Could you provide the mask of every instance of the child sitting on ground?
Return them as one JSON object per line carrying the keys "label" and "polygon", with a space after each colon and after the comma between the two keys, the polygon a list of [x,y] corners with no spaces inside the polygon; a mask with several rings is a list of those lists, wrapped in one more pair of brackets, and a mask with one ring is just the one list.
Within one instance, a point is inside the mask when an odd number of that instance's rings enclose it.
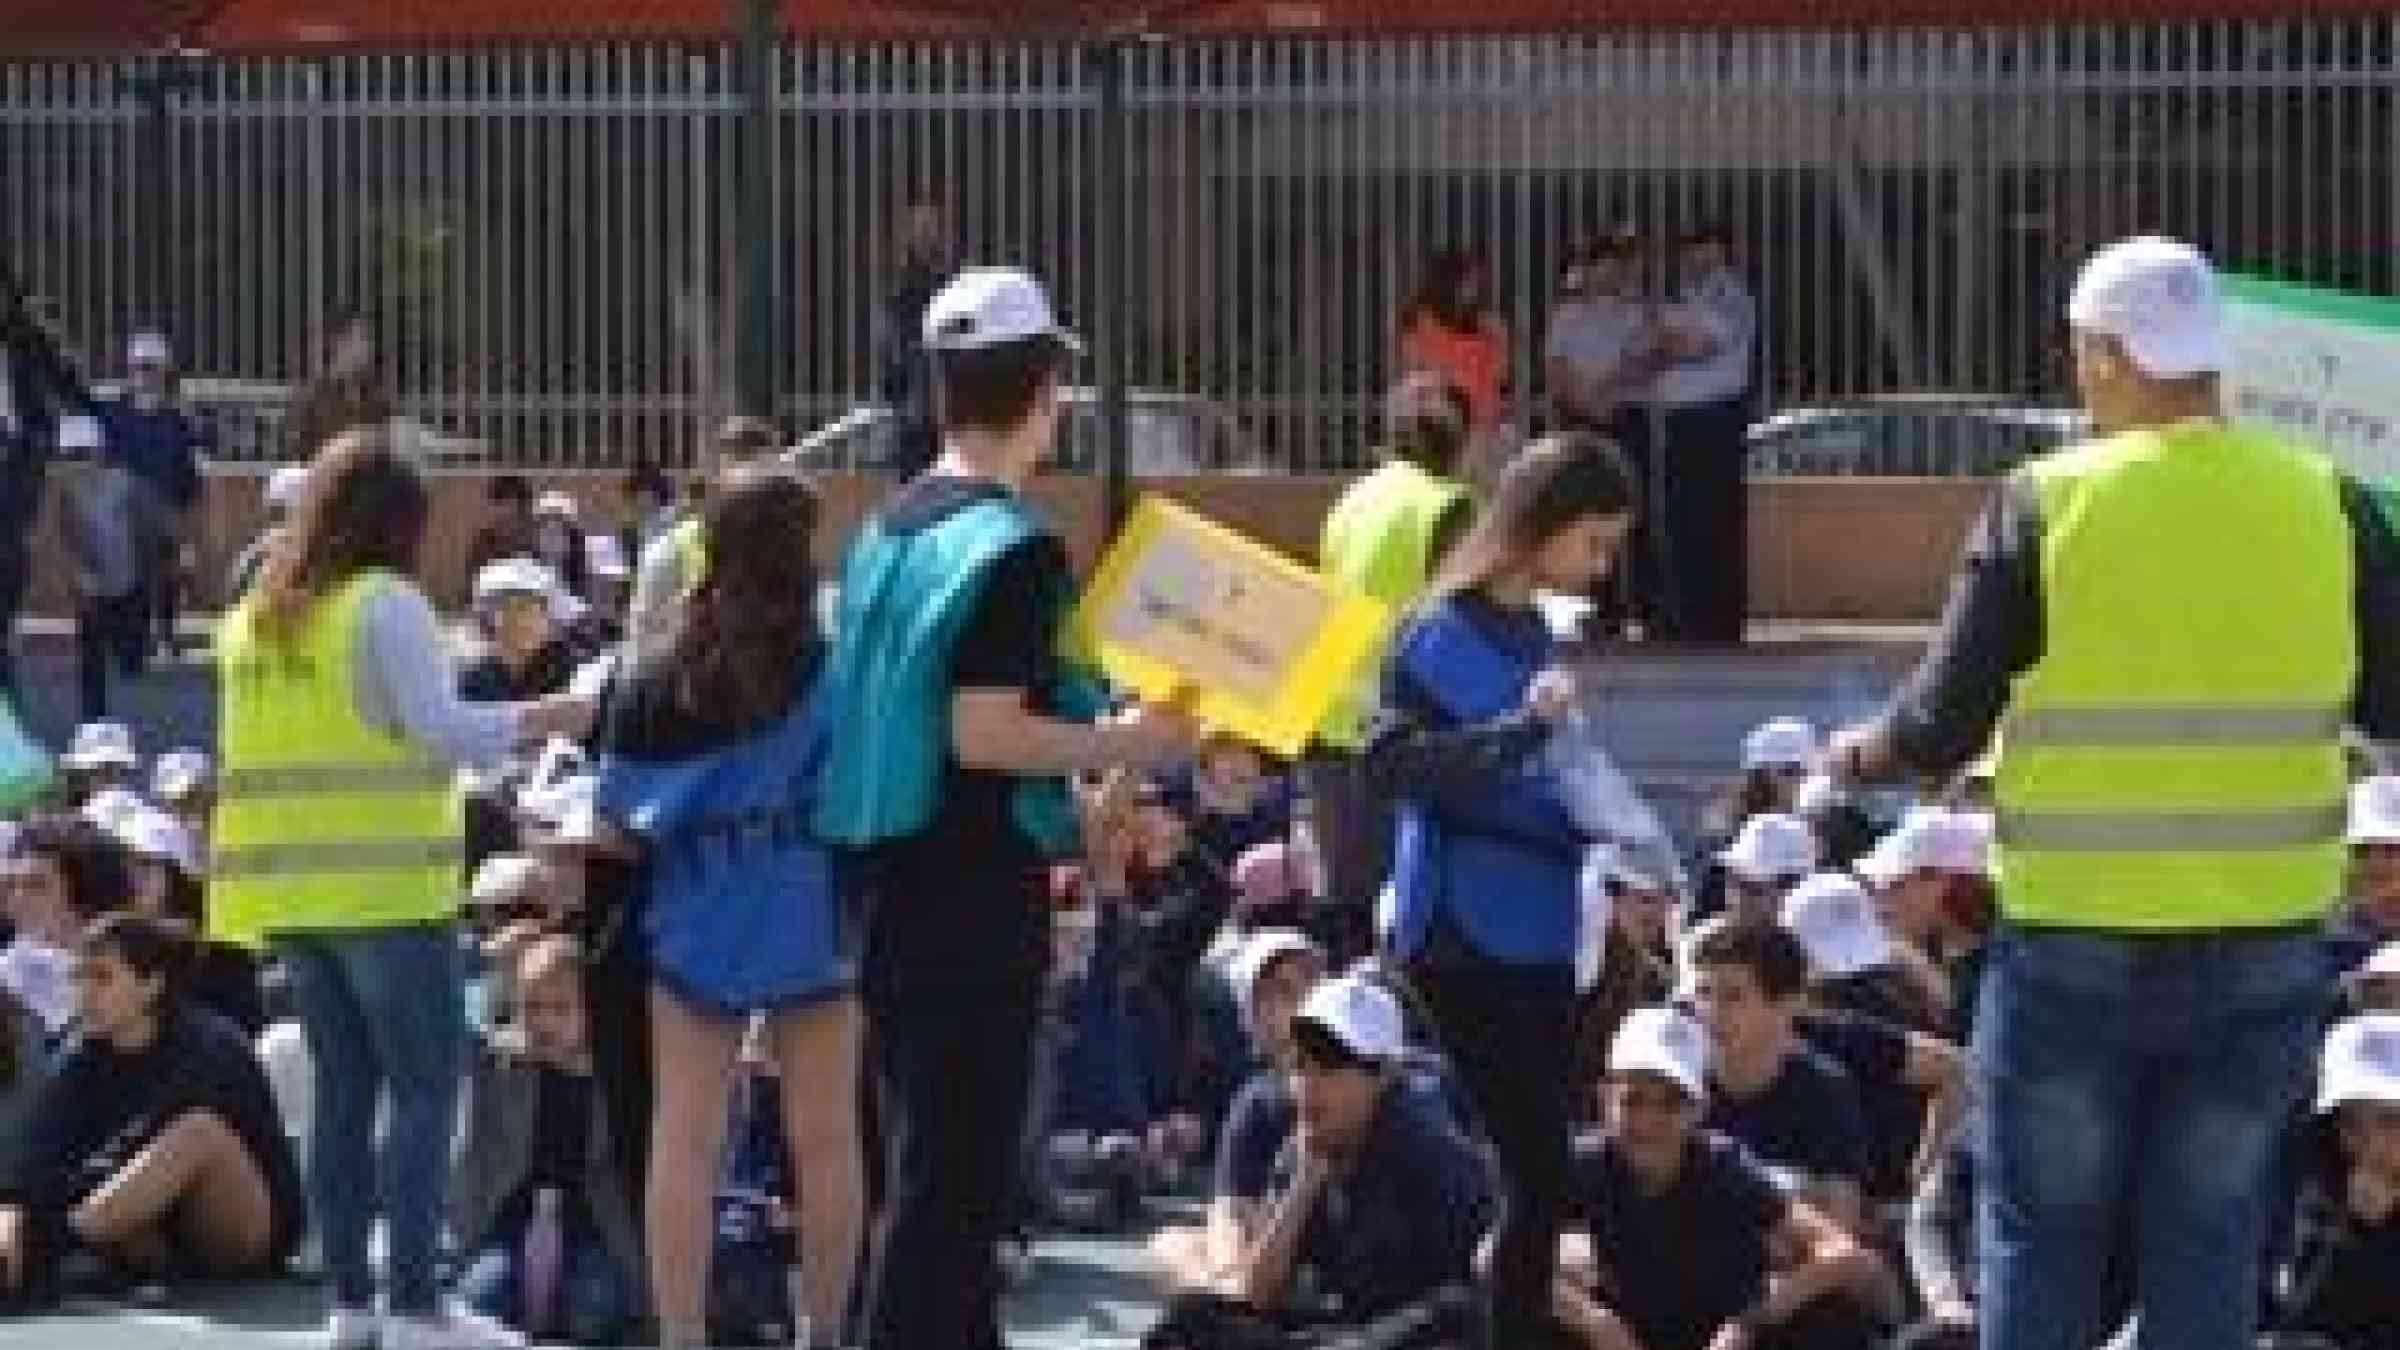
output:
{"label": "child sitting on ground", "polygon": [[2319,1172],[2304,1188],[2298,1249],[2287,1298],[2274,1323],[2280,1335],[2317,1337],[2344,1350],[2377,1350],[2391,1345],[2395,1328],[2400,1328],[2400,1014],[2375,1013],[2337,1023],[2324,1042],[2317,1109],[2322,1127]]}

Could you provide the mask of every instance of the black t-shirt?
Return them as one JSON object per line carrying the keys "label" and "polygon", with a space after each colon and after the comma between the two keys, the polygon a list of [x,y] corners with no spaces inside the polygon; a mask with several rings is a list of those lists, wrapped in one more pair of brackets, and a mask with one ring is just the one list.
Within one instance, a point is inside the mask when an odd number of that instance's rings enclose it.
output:
{"label": "black t-shirt", "polygon": [[1604,1137],[1579,1140],[1570,1172],[1567,1212],[1590,1232],[1601,1273],[1600,1300],[1626,1322],[1646,1350],[1701,1350],[1726,1321],[1753,1305],[1766,1289],[1769,1240],[1788,1215],[1790,1200],[1738,1144],[1704,1130],[1690,1137],[1676,1180],[1663,1191],[1646,1190]]}
{"label": "black t-shirt", "polygon": [[[1017,776],[969,769],[946,756],[945,783],[935,817],[923,832],[876,848],[866,859],[871,895],[862,981],[870,996],[914,990],[1013,990],[1031,997],[1049,959],[1049,914],[1045,858],[1012,819]],[[951,664],[951,687],[1025,689],[1036,711],[1048,711],[1058,672],[1057,636],[1074,588],[1068,556],[1058,537],[1044,533],[1026,539],[990,563],[973,609],[962,623]],[[990,482],[929,475],[906,484],[895,493],[881,516],[887,530],[923,530],[1004,489]]]}
{"label": "black t-shirt", "polygon": [[1864,1193],[1879,1200],[1906,1199],[1910,1185],[1909,1170],[1922,1135],[1928,1096],[1907,1083],[1909,1040],[1906,1032],[1878,1020],[1841,1013],[1803,1016],[1797,1026],[1804,1041],[1846,1071],[1856,1089],[1866,1130],[1867,1171]]}
{"label": "black t-shirt", "polygon": [[1857,1088],[1841,1067],[1805,1044],[1789,1055],[1777,1077],[1755,1094],[1740,1098],[1714,1085],[1704,1125],[1740,1143],[1769,1167],[1795,1170],[1812,1178],[1846,1179],[1864,1185],[1867,1159],[1866,1131]]}
{"label": "black t-shirt", "polygon": [[528,1180],[534,1186],[554,1186],[569,1192],[579,1191],[587,1173],[593,1102],[593,1078],[546,1066],[537,1072],[535,1122]]}

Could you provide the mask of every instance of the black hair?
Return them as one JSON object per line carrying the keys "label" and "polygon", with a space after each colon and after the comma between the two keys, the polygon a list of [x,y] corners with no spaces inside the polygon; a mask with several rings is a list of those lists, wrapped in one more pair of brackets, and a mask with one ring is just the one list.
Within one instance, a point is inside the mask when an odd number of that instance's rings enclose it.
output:
{"label": "black hair", "polygon": [[[1472,328],[1479,318],[1478,309],[1471,308],[1464,289],[1469,278],[1484,278],[1488,284],[1489,272],[1480,258],[1471,251],[1455,248],[1438,251],[1429,260],[1402,313],[1402,327],[1420,316],[1429,316],[1457,331]],[[1487,294],[1479,302],[1488,306],[1490,298]]]}
{"label": "black hair", "polygon": [[137,976],[161,978],[161,991],[154,1012],[162,1012],[178,998],[194,950],[190,930],[170,920],[162,920],[128,911],[106,913],[91,922],[81,936],[80,947],[85,956],[104,949],[119,957]]}
{"label": "black hair", "polygon": [[522,475],[511,473],[503,473],[492,478],[486,486],[486,498],[489,503],[520,505],[530,508],[534,500],[534,494],[530,481]]}
{"label": "black hair", "polygon": [[1766,997],[1780,1001],[1795,997],[1807,989],[1809,966],[1805,949],[1791,932],[1770,920],[1725,914],[1703,925],[1691,938],[1686,960],[1693,967],[1738,967],[1750,971]]}
{"label": "black hair", "polygon": [[939,420],[943,428],[976,428],[994,432],[1011,431],[1029,416],[1043,387],[1059,375],[1067,363],[1068,349],[1053,336],[1036,336],[984,347],[936,350],[933,363],[937,375]]}
{"label": "black hair", "polygon": [[78,919],[85,920],[124,909],[133,895],[129,853],[116,838],[78,816],[50,815],[34,817],[22,824],[15,847],[20,854],[38,855],[54,862],[64,883],[68,907]]}
{"label": "black hair", "polygon": [[1464,390],[1434,372],[1418,371],[1403,377],[1387,395],[1384,412],[1390,453],[1440,477],[1453,472],[1471,420],[1471,410]]}
{"label": "black hair", "polygon": [[819,509],[816,493],[798,473],[770,462],[735,469],[712,493],[701,519],[708,563],[679,609],[662,645],[643,655],[642,673],[666,678],[674,704],[683,714],[705,724],[745,730],[764,724],[785,710],[799,679],[820,660],[816,574],[809,560]]}
{"label": "black hair", "polygon": [[1448,554],[1428,593],[1437,600],[1480,588],[1529,556],[1555,533],[1584,517],[1634,514],[1639,506],[1633,473],[1614,444],[1604,437],[1581,430],[1549,435],[1533,443],[1506,467],[1488,502],[1478,510],[1472,526]]}

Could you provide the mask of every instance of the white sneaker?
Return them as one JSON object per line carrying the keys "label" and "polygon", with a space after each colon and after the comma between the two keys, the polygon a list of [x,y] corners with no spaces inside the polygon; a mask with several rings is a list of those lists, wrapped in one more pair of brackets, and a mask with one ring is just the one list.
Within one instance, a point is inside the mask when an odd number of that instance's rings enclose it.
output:
{"label": "white sneaker", "polygon": [[387,1319],[381,1350],[521,1350],[533,1343],[524,1335],[496,1321],[456,1308],[435,1316],[393,1317]]}
{"label": "white sneaker", "polygon": [[372,1310],[335,1307],[328,1317],[324,1343],[328,1350],[379,1350],[381,1343],[381,1319]]}

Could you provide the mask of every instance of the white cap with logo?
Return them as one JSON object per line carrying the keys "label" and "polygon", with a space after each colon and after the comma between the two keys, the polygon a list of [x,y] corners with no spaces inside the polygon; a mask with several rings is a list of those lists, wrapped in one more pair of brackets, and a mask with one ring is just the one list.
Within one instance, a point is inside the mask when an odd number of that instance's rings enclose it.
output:
{"label": "white cap with logo", "polygon": [[2400,1104],[2400,1013],[2363,1014],[2337,1023],[2329,1032],[2322,1048],[2316,1109],[2321,1114],[2354,1102]]}
{"label": "white cap with logo", "polygon": [[1808,823],[1795,815],[1768,813],[1755,816],[1745,822],[1732,844],[1719,853],[1717,860],[1738,877],[1753,884],[1797,878],[1816,869],[1820,847]]}
{"label": "white cap with logo", "polygon": [[957,273],[933,298],[924,312],[922,334],[926,347],[938,351],[974,350],[1046,336],[1078,355],[1084,350],[1082,341],[1058,321],[1049,297],[1039,281],[1028,272],[1011,268],[968,268]]}
{"label": "white cap with logo", "polygon": [[2346,839],[2350,845],[2400,845],[2400,776],[2378,776],[2355,783],[2350,791],[2348,825]]}
{"label": "white cap with logo", "polygon": [[2069,301],[2068,320],[2076,331],[2115,338],[2133,363],[2154,378],[2180,378],[2221,371],[2231,363],[2216,272],[2207,259],[2189,244],[2159,236],[2143,236],[2115,242],[2099,250],[2085,265]]}
{"label": "white cap with logo", "polygon": [[1894,954],[1892,939],[1881,922],[1871,898],[1859,882],[1846,873],[1830,872],[1813,875],[1799,884],[1785,900],[1781,915],[1782,925],[1795,936],[1807,954],[1813,973],[1822,978],[1841,978],[1886,964]]}
{"label": "white cap with logo", "polygon": [[1662,1005],[1636,1008],[1627,1014],[1611,1042],[1607,1067],[1612,1076],[1639,1073],[1652,1073],[1674,1083],[1694,1102],[1706,1099],[1709,1056],[1707,1039],[1703,1028],[1689,1015],[1676,1008]]}
{"label": "white cap with logo", "polygon": [[1818,754],[1818,739],[1816,729],[1806,720],[1790,717],[1772,719],[1756,727],[1745,736],[1742,752],[1742,768],[1746,771],[1765,769],[1805,770]]}
{"label": "white cap with logo", "polygon": [[1405,1020],[1395,997],[1378,983],[1357,975],[1347,975],[1320,982],[1303,1003],[1294,1022],[1305,1022],[1327,1033],[1354,1058],[1370,1062],[1384,1062],[1398,1057],[1405,1049]]}

